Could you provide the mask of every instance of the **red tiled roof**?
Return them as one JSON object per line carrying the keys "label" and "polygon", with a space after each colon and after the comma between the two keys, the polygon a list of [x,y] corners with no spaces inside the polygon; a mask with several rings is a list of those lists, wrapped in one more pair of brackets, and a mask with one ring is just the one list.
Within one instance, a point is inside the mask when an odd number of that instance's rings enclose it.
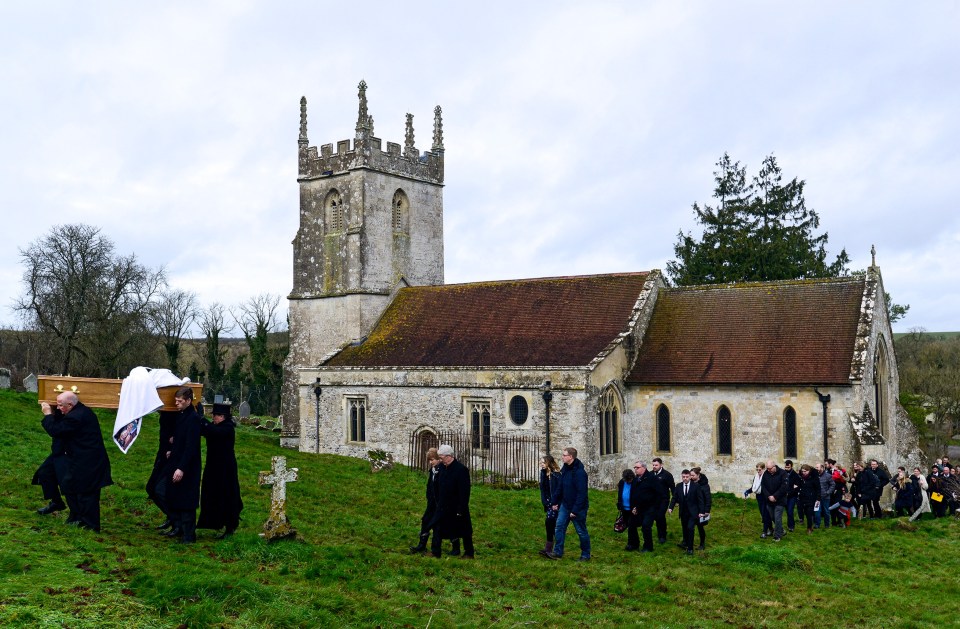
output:
{"label": "red tiled roof", "polygon": [[845,278],[665,289],[660,292],[634,368],[626,380],[630,384],[848,384],[864,286],[864,278]]}
{"label": "red tiled roof", "polygon": [[399,291],[375,328],[362,343],[345,348],[326,362],[324,366],[407,367],[582,366],[587,365],[619,334],[627,329],[633,309],[647,277],[647,272],[603,275],[499,281],[452,285],[404,288]]}

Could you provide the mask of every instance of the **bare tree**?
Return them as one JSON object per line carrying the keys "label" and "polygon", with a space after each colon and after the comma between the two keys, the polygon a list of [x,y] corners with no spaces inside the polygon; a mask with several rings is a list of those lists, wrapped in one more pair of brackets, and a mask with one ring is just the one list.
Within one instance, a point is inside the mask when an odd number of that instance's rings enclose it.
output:
{"label": "bare tree", "polygon": [[287,346],[270,346],[270,333],[277,331],[278,321],[277,311],[280,301],[280,295],[261,294],[241,304],[233,313],[234,319],[243,332],[249,348],[250,356],[250,372],[252,384],[262,390],[261,405],[260,412],[275,414],[279,413],[280,386],[282,379],[282,364],[288,350]]}
{"label": "bare tree", "polygon": [[227,321],[227,310],[221,303],[215,302],[199,313],[198,324],[205,337],[206,361],[206,369],[205,380],[214,390],[222,384],[226,368],[224,363],[226,351],[220,348],[220,339],[221,335],[228,333],[233,329],[233,324]]}
{"label": "bare tree", "polygon": [[89,375],[116,374],[134,359],[128,354],[131,350],[144,347],[140,341],[147,335],[146,308],[165,283],[164,269],[152,270],[139,263],[134,255],[118,256],[114,254],[114,243],[96,227],[82,224],[53,226],[50,232],[19,251],[21,260],[26,268],[23,277],[25,292],[13,305],[27,326],[52,336],[59,345],[61,372],[66,374],[76,367]]}
{"label": "bare tree", "polygon": [[158,301],[154,302],[150,308],[150,320],[153,331],[160,339],[166,353],[168,362],[168,368],[175,373],[179,373],[179,361],[181,342],[188,329],[192,326],[200,313],[195,293],[178,289],[161,291]]}

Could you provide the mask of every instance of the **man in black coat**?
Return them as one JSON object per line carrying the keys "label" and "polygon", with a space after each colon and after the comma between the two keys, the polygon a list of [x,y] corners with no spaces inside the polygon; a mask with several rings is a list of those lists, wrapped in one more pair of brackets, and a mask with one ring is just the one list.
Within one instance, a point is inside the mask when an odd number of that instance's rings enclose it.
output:
{"label": "man in black coat", "polygon": [[222,539],[231,534],[237,529],[243,505],[240,494],[237,463],[235,453],[235,426],[229,404],[214,404],[212,413],[213,421],[202,420],[201,433],[206,441],[206,459],[202,479],[200,498],[200,512],[196,528],[225,529],[215,538]]}
{"label": "man in black coat", "polygon": [[658,543],[665,543],[667,539],[667,526],[666,513],[672,492],[675,486],[675,480],[671,473],[664,468],[660,457],[654,457],[651,463],[651,470],[653,474],[661,483],[664,489],[663,497],[658,506],[655,519],[658,539]]}
{"label": "man in black coat", "polygon": [[872,494],[871,506],[874,513],[874,517],[879,518],[883,517],[879,501],[884,490],[891,480],[890,476],[883,467],[881,467],[876,459],[872,459],[869,465],[871,472],[876,478],[876,485]]}
{"label": "man in black coat", "polygon": [[65,473],[62,479],[62,489],[70,511],[67,523],[100,532],[100,493],[102,488],[112,484],[110,462],[105,447],[102,432],[96,414],[80,402],[76,394],[70,391],[58,394],[56,410],[52,410],[47,402],[40,403],[43,414],[42,426],[51,437],[62,442],[67,462]]}
{"label": "man in black coat", "polygon": [[200,443],[201,419],[193,405],[193,393],[191,387],[180,387],[175,396],[175,404],[178,410],[170,461],[173,470],[168,483],[166,477],[157,486],[163,487],[165,508],[171,517],[174,527],[168,535],[174,537],[179,535],[181,543],[189,544],[196,540],[196,512],[200,498],[201,460]]}
{"label": "man in black coat", "polygon": [[[43,497],[49,501],[47,505],[37,510],[38,514],[43,515],[51,514],[66,509],[65,502],[61,495],[61,486],[67,471],[68,464],[63,439],[59,438],[51,438],[51,453],[37,469],[32,480],[32,484],[41,486]],[[62,418],[62,413],[58,416]]]}
{"label": "man in black coat", "polygon": [[774,461],[770,460],[766,462],[766,471],[763,475],[761,481],[762,491],[774,529],[774,541],[779,542],[784,535],[783,524],[783,515],[787,502],[787,497],[790,490],[790,476],[786,471],[776,465]]}
{"label": "man in black coat", "polygon": [[640,552],[653,552],[653,546],[652,529],[661,503],[668,495],[661,481],[656,478],[652,472],[648,470],[644,461],[637,461],[634,466],[636,478],[631,496],[631,502],[632,510],[641,526],[643,538],[643,546]]}
{"label": "man in black coat", "polygon": [[436,526],[431,545],[432,555],[437,558],[441,557],[441,547],[442,539],[463,538],[463,554],[460,559],[473,559],[475,551],[472,537],[473,531],[469,509],[470,487],[470,478],[468,469],[455,458],[455,453],[451,446],[444,444],[437,449],[444,468],[435,481],[437,485]]}

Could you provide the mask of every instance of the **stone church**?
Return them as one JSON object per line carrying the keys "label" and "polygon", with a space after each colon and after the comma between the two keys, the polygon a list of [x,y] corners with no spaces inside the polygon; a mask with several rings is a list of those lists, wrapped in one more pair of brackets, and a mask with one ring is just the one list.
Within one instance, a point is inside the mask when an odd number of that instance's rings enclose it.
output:
{"label": "stone church", "polygon": [[669,471],[701,465],[716,491],[739,492],[751,482],[754,463],[770,458],[814,463],[830,456],[843,464],[874,457],[892,467],[918,461],[917,434],[898,403],[898,374],[880,269],[874,263],[862,274],[841,278],[670,288],[659,271],[495,281],[448,285],[443,282],[443,215],[444,151],[441,108],[435,108],[430,151],[416,149],[412,115],[407,114],[404,146],[375,137],[364,82],[360,83],[355,138],[315,148],[308,145],[306,99],[301,100],[299,147],[300,226],[294,241],[294,282],[290,297],[290,352],[285,377],[282,445],[302,450],[365,457],[370,449],[383,449],[406,464],[412,437],[454,430],[470,432],[481,445],[489,435],[527,435],[558,460],[561,447],[576,446],[595,486],[611,487],[634,460],[660,456]]}

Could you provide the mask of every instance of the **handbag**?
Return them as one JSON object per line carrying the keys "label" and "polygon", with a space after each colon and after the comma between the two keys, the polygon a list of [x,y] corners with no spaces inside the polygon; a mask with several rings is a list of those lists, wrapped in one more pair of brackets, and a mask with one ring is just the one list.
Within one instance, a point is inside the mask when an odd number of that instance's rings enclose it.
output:
{"label": "handbag", "polygon": [[546,517],[547,520],[557,520],[558,510],[553,510],[552,506],[547,508]]}
{"label": "handbag", "polygon": [[616,519],[614,525],[614,531],[617,533],[622,533],[627,527],[626,519],[621,512]]}
{"label": "handbag", "polygon": [[941,493],[937,492],[932,492],[930,497],[932,501],[938,502],[942,502],[943,500],[943,496]]}

